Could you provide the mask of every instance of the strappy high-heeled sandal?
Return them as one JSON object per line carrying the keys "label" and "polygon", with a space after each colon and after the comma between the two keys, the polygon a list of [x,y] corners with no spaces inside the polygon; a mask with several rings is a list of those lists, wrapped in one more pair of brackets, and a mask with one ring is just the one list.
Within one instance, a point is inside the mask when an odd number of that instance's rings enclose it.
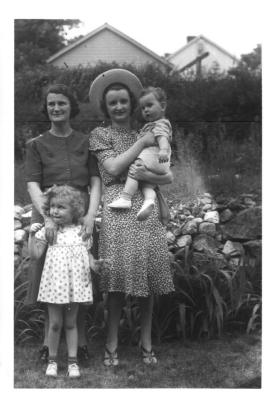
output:
{"label": "strappy high-heeled sandal", "polygon": [[143,362],[148,365],[157,364],[157,358],[153,350],[147,351],[141,344],[140,349],[141,349]]}
{"label": "strappy high-heeled sandal", "polygon": [[118,358],[117,349],[114,351],[113,352],[109,351],[107,347],[105,347],[104,364],[104,365],[109,367],[110,366],[118,366],[119,362]]}

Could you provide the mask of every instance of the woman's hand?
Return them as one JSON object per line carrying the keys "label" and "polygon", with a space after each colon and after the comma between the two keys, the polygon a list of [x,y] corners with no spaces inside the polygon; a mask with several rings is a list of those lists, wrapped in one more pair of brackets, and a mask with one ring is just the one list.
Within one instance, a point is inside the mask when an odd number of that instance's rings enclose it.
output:
{"label": "woman's hand", "polygon": [[141,160],[136,160],[135,163],[132,164],[129,169],[128,175],[134,179],[137,180],[147,180],[147,170],[145,166]]}
{"label": "woman's hand", "polygon": [[165,174],[161,175],[156,174],[150,171],[146,168],[141,160],[137,160],[135,163],[130,166],[128,175],[132,178],[139,181],[143,181],[156,185],[160,185],[169,184],[173,182],[173,175],[171,171]]}
{"label": "woman's hand", "polygon": [[34,235],[37,232],[42,228],[43,224],[39,223],[33,223],[30,228],[30,234]]}
{"label": "woman's hand", "polygon": [[45,237],[49,244],[51,245],[56,243],[57,233],[57,226],[54,222],[50,217],[45,217],[44,222],[45,220]]}
{"label": "woman's hand", "polygon": [[82,217],[81,221],[82,225],[81,229],[79,233],[82,237],[83,242],[84,241],[88,240],[91,236],[93,232],[94,224],[94,219],[86,215],[87,216]]}

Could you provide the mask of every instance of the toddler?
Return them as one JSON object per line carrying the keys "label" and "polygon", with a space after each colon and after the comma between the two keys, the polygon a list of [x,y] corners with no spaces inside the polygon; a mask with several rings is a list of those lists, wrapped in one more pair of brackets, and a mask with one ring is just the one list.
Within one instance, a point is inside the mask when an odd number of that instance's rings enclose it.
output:
{"label": "toddler", "polygon": [[56,242],[50,246],[45,237],[45,228],[39,223],[33,224],[30,229],[29,246],[30,255],[36,259],[40,258],[47,248],[46,256],[38,294],[38,301],[47,303],[49,318],[48,344],[49,350],[49,360],[45,376],[57,377],[57,354],[62,326],[64,323],[68,354],[68,375],[71,379],[80,377],[80,372],[77,360],[78,334],[77,327],[77,316],[79,303],[92,303],[93,298],[90,268],[97,269],[100,262],[94,260],[90,252],[90,241],[84,241],[79,233],[81,229],[80,219],[85,215],[85,198],[82,192],[67,185],[54,186],[45,193],[45,199],[44,210],[45,214],[51,217],[57,226],[57,235]]}
{"label": "toddler", "polygon": [[[165,114],[167,103],[166,94],[161,88],[155,87],[149,87],[143,90],[139,100],[139,104],[142,116],[146,123],[138,134],[138,138],[147,133],[152,132],[156,141],[156,146],[151,146],[144,149],[140,154],[134,164],[143,164],[147,169],[156,174],[161,175],[169,172],[170,164],[171,148],[170,143],[172,139],[172,129],[169,120],[165,118]],[[128,175],[123,191],[120,197],[109,204],[109,208],[120,209],[127,209],[131,208],[131,199],[138,189],[139,182]],[[156,195],[154,188],[156,186],[149,183],[143,182],[141,186],[144,197],[143,205],[137,215],[137,219],[141,221],[149,217],[154,207]]]}

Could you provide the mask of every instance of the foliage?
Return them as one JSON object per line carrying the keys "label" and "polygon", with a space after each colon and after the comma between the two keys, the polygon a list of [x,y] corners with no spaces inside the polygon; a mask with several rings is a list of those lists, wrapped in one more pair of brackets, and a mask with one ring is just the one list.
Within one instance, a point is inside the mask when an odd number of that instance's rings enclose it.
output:
{"label": "foliage", "polygon": [[16,343],[22,343],[29,342],[35,340],[41,339],[43,333],[44,313],[41,309],[36,306],[29,306],[24,304],[25,299],[27,291],[27,285],[28,283],[25,277],[25,271],[27,267],[29,262],[29,258],[27,256],[16,269],[14,275],[14,330],[15,328],[14,337]]}
{"label": "foliage", "polygon": [[[100,63],[92,67],[69,69],[61,69],[50,66],[40,66],[33,69],[25,69],[15,74],[15,151],[16,159],[24,157],[24,149],[26,140],[38,135],[48,128],[48,122],[40,111],[44,93],[49,84],[56,82],[68,84],[74,90],[80,105],[81,113],[72,121],[74,128],[87,133],[101,122],[94,119],[88,99],[89,86],[96,76],[110,68],[123,67],[135,73],[141,80],[144,86],[150,85],[161,86],[167,93],[168,99],[167,114],[173,125],[173,130],[177,131],[179,127],[183,130],[185,139],[190,133],[197,136],[197,141],[207,160],[210,154],[209,143],[213,140],[219,139],[222,130],[222,140],[229,139],[236,142],[242,142],[249,138],[251,125],[257,123],[260,142],[261,118],[261,75],[253,74],[246,69],[233,70],[229,75],[222,75],[210,74],[204,79],[185,78],[177,73],[170,74],[162,71],[156,66],[150,63],[137,68],[132,65],[124,65]],[[182,142],[174,134],[173,147],[175,151],[182,146]]]}
{"label": "foliage", "polygon": [[53,19],[49,20],[37,19],[16,19],[14,24],[15,32],[15,70],[18,71],[27,68],[31,68],[35,66],[44,64],[47,58],[62,48],[66,44],[65,31],[68,27],[70,29],[79,25],[81,21],[77,20],[65,19]]}

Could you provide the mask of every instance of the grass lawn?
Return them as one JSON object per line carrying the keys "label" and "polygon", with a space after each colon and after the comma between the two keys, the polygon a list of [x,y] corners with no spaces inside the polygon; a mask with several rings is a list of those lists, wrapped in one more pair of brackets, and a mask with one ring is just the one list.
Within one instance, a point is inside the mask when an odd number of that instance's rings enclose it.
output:
{"label": "grass lawn", "polygon": [[15,346],[15,355],[14,388],[21,388],[163,388],[261,388],[261,339],[259,335],[239,335],[237,336],[225,336],[221,339],[202,341],[192,341],[165,343],[155,348],[159,361],[157,365],[150,367],[143,364],[137,347],[124,345],[119,348],[120,363],[118,367],[107,368],[102,364],[103,348],[103,343],[93,342],[90,346],[91,361],[88,366],[81,367],[81,379],[70,380],[66,376],[66,357],[63,343],[60,350],[59,377],[55,379],[44,377],[46,366],[37,361],[38,345]]}

